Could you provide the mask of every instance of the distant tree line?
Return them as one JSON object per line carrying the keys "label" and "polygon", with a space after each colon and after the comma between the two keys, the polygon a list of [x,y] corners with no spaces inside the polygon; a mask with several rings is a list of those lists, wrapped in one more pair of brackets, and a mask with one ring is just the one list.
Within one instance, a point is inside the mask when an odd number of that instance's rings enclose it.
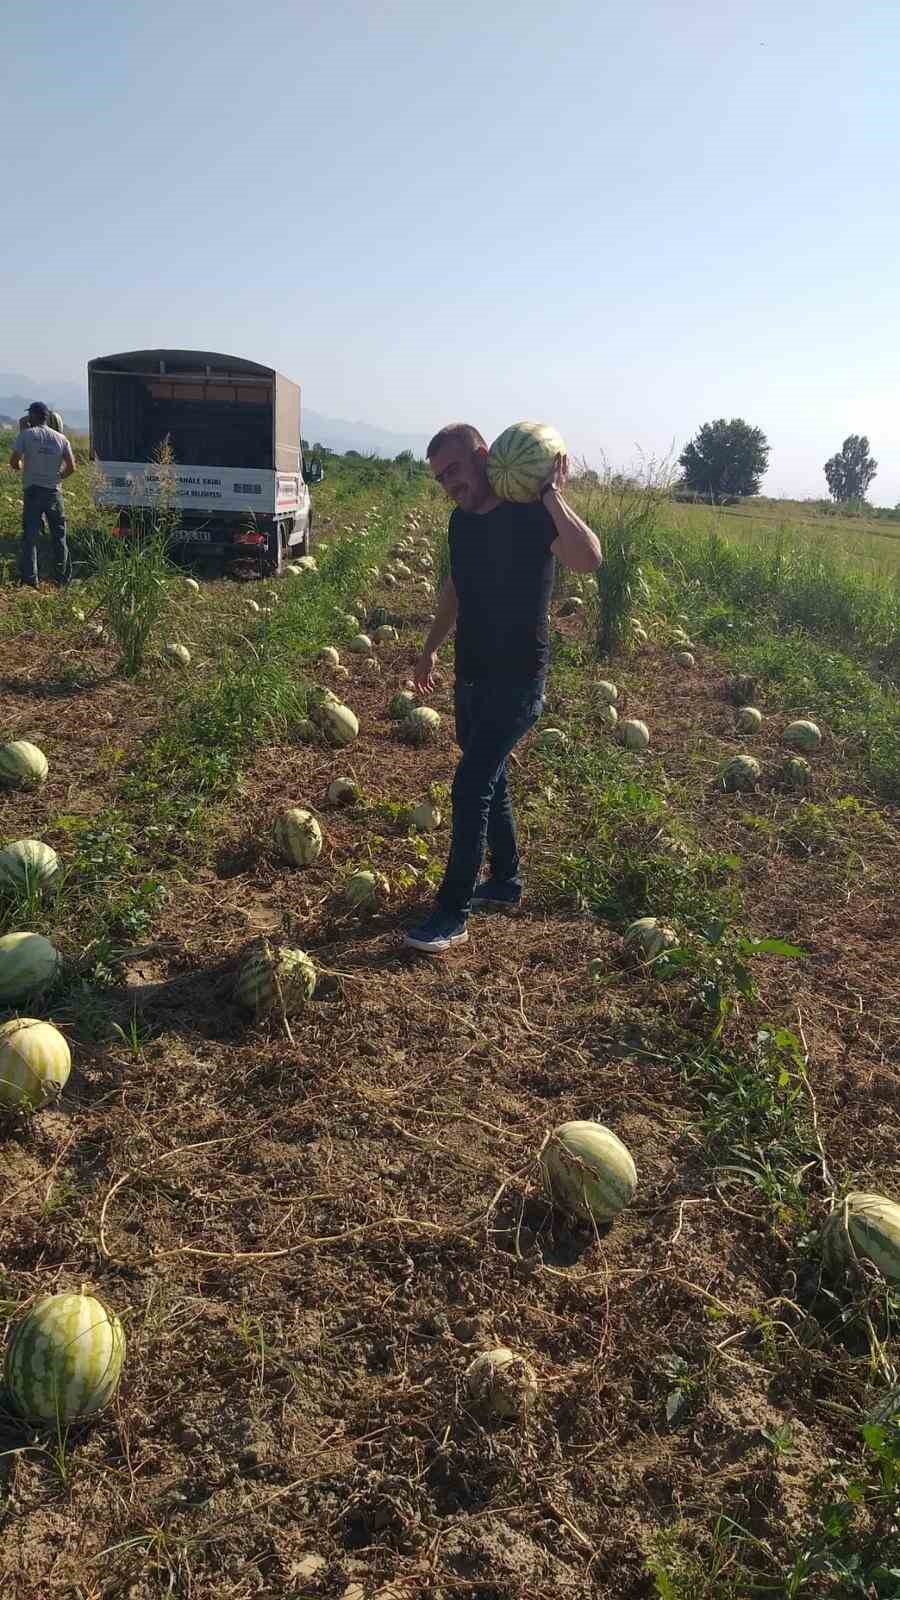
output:
{"label": "distant tree line", "polygon": [[[768,464],[770,447],[763,431],[740,418],[722,418],[704,424],[685,446],[678,460],[684,475],[676,490],[717,504],[757,494]],[[841,449],[824,464],[824,472],[833,503],[845,507],[865,504],[868,489],[877,472],[878,463],[871,457],[868,437],[852,433],[844,441]]]}

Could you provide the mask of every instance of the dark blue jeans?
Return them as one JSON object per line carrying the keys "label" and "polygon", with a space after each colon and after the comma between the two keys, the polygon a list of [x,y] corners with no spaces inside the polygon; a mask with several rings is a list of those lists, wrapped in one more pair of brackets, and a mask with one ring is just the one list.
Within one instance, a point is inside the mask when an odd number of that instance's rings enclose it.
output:
{"label": "dark blue jeans", "polygon": [[24,488],[20,574],[23,581],[35,585],[39,579],[37,545],[42,521],[45,517],[54,543],[55,577],[58,582],[67,583],[71,576],[71,565],[67,542],[67,528],[62,495],[59,490],[32,485]]}
{"label": "dark blue jeans", "polygon": [[452,787],[452,842],[446,871],[436,901],[447,914],[463,918],[468,914],[487,846],[493,877],[519,883],[519,856],[507,778],[507,759],[512,750],[542,714],[544,697],[544,676],[521,683],[508,685],[489,680],[475,683],[457,680],[455,692],[456,738],[462,752]]}

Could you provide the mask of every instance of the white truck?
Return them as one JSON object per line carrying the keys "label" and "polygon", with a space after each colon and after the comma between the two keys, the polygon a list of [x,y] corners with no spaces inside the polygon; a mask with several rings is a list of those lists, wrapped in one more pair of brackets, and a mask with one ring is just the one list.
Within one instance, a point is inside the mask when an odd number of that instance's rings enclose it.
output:
{"label": "white truck", "polygon": [[[142,527],[149,513],[163,505],[173,522],[172,543],[188,557],[202,555],[219,563],[253,562],[263,573],[278,573],[284,560],[309,553],[312,518],[309,491],[302,468],[300,387],[271,368],[237,357],[211,352],[161,349],[128,352],[97,358],[88,363],[91,456],[98,470],[100,502],[117,510],[119,533]],[[160,454],[169,454],[169,464],[160,465]]]}

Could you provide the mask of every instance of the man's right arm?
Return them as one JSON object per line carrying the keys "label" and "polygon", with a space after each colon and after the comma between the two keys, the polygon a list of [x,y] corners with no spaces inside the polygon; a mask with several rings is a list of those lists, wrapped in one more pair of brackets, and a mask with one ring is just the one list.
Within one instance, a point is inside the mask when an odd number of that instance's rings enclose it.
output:
{"label": "man's right arm", "polygon": [[73,474],[76,470],[76,465],[70,443],[66,439],[63,457],[63,462],[60,474],[60,482]]}
{"label": "man's right arm", "polygon": [[458,609],[458,600],[452,578],[448,577],[441,591],[436,608],[434,619],[413,673],[415,687],[421,693],[429,693],[434,687],[433,673],[437,652],[455,626]]}
{"label": "man's right arm", "polygon": [[19,471],[22,461],[22,454],[23,442],[21,430],[13,443],[12,451],[9,460],[10,467],[15,471]]}

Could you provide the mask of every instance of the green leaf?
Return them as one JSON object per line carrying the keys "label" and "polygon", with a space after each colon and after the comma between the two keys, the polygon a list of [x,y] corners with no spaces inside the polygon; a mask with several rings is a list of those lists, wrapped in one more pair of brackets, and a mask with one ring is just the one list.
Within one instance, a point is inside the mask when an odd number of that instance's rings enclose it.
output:
{"label": "green leaf", "polygon": [[765,938],[763,939],[742,941],[742,949],[749,953],[760,954],[771,954],[794,958],[805,958],[809,952],[780,938]]}

